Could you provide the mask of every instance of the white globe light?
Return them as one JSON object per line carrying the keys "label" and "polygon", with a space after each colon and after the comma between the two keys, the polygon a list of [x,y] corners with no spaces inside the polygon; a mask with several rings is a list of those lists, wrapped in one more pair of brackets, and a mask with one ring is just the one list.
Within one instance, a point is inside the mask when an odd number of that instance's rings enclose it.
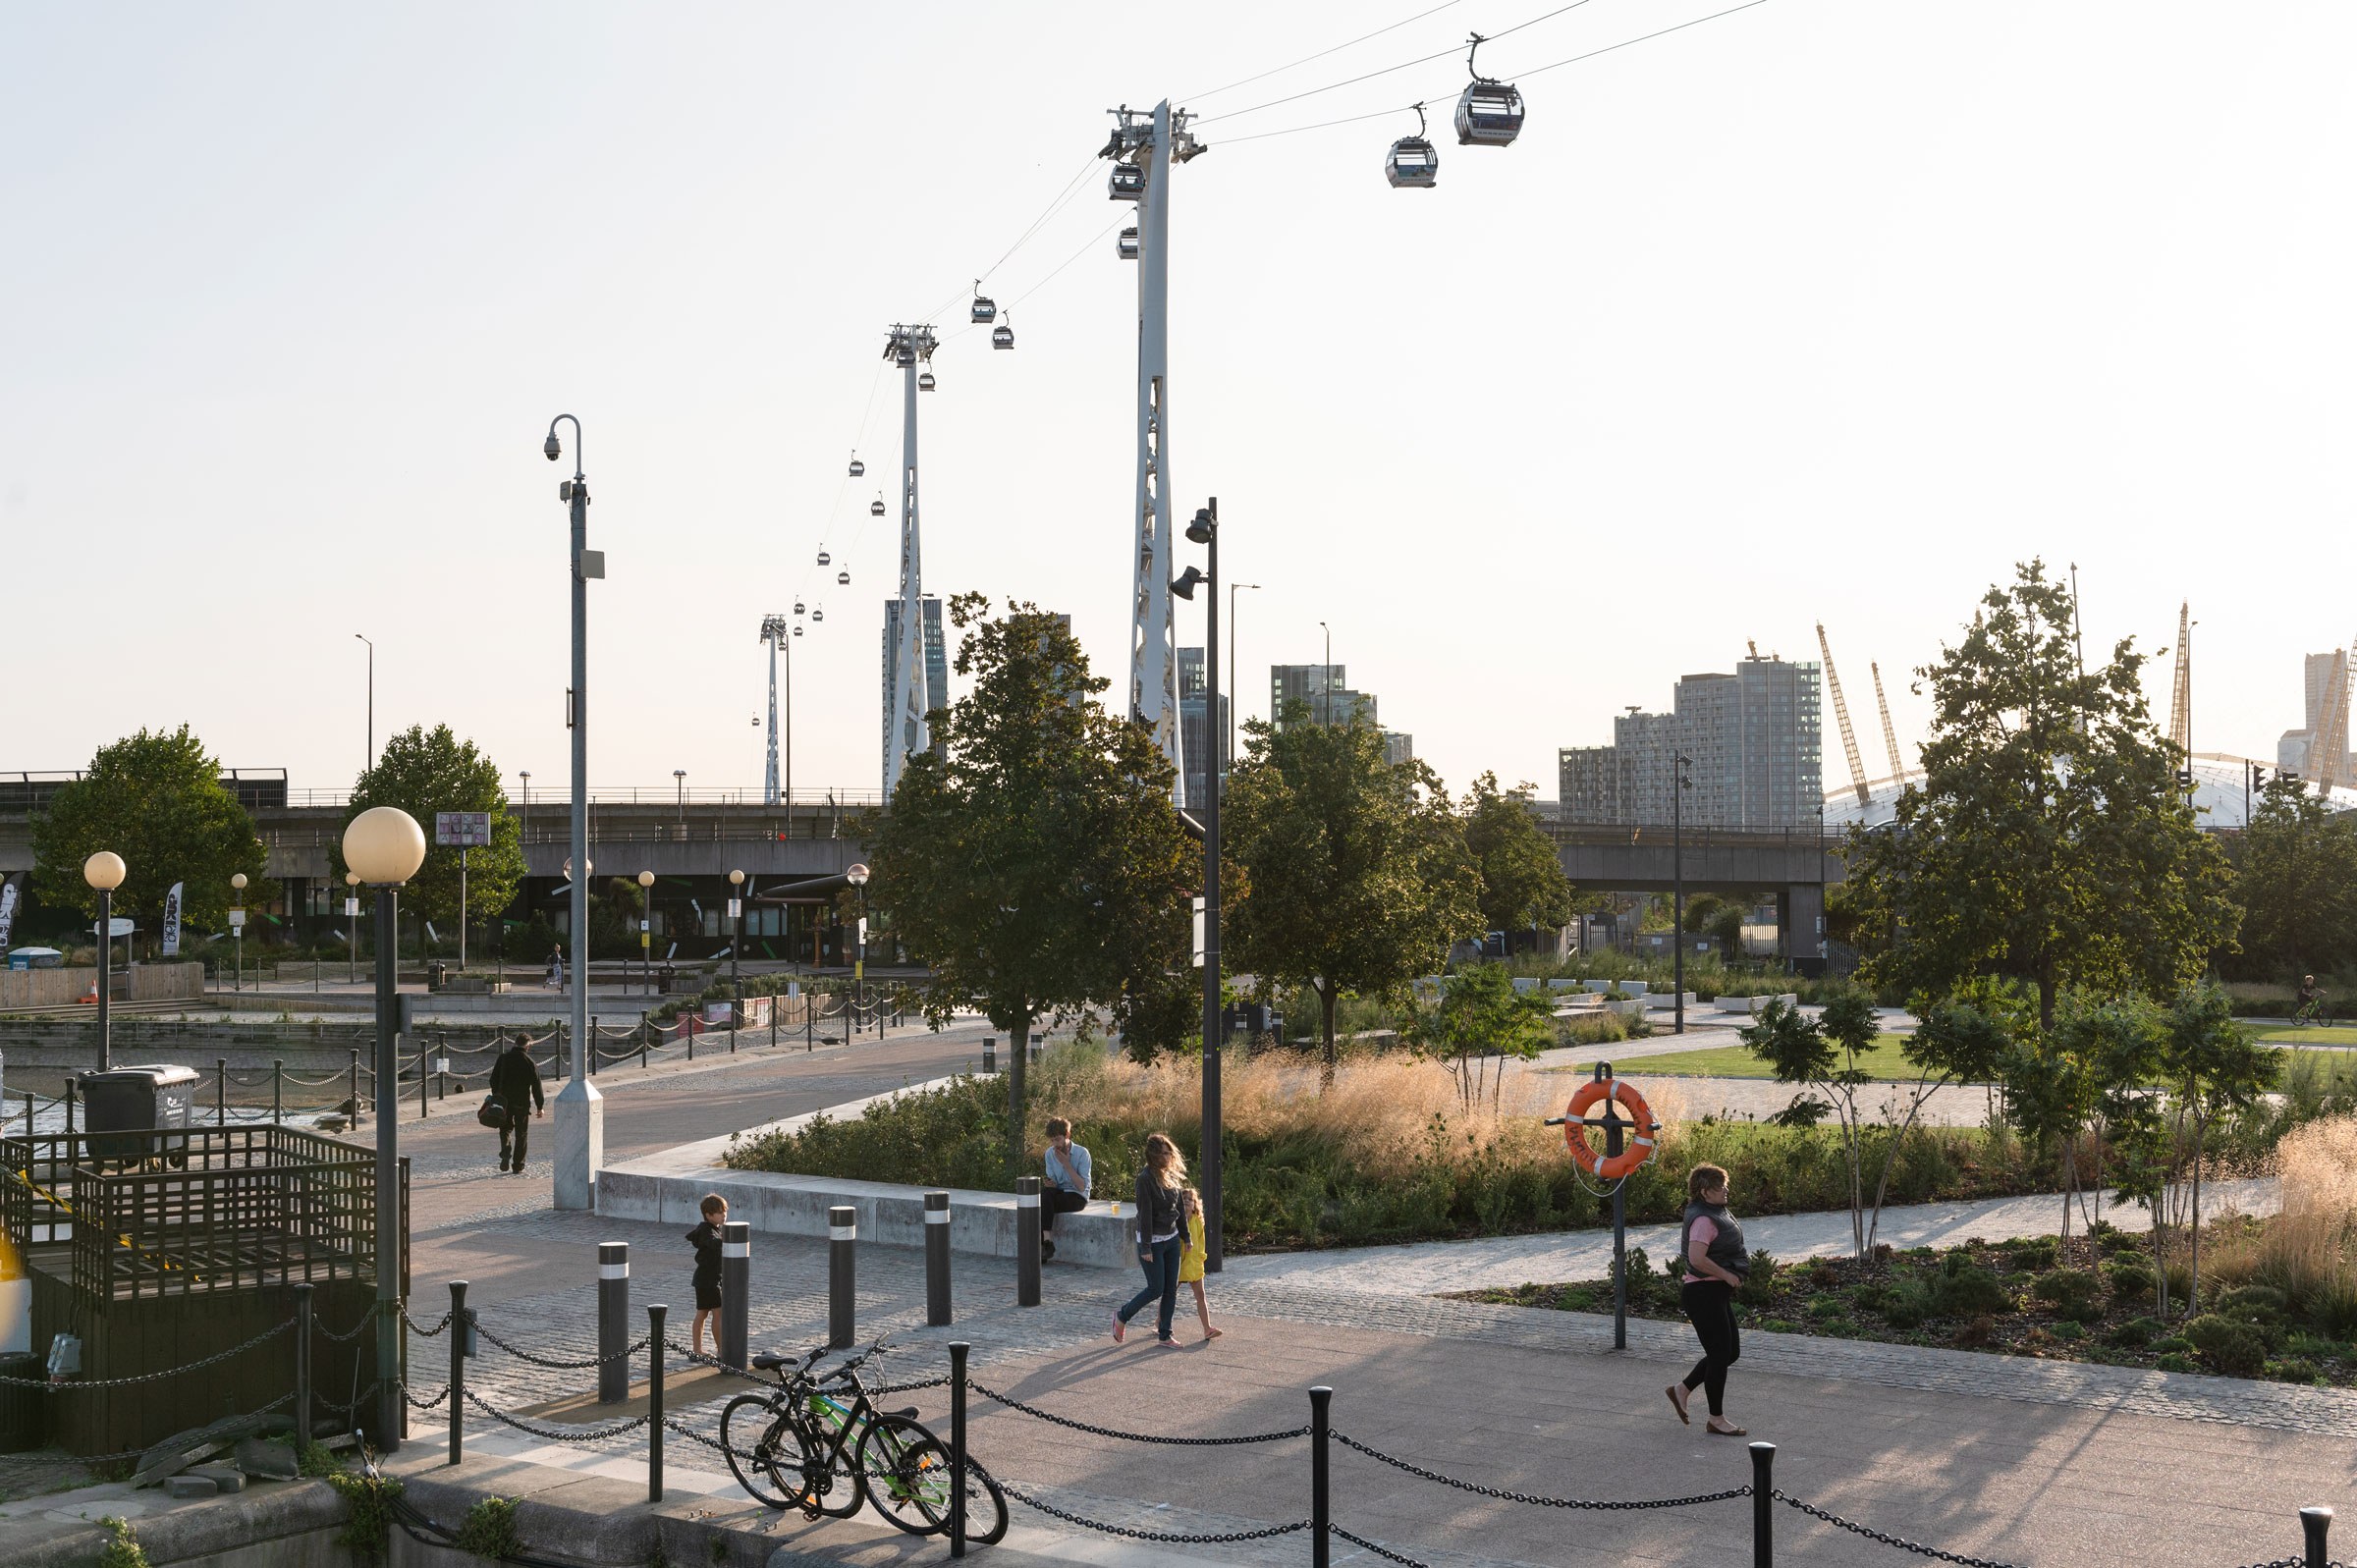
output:
{"label": "white globe light", "polygon": [[854,863],[847,869],[845,875],[847,880],[852,887],[863,887],[870,880],[870,869],[863,863]]}
{"label": "white globe light", "polygon": [[379,886],[405,884],[422,864],[426,849],[424,835],[416,821],[398,807],[380,806],[363,811],[346,827],[342,846],[347,862],[362,881]]}
{"label": "white globe light", "polygon": [[346,879],[348,886],[356,887],[360,883],[360,878],[357,872],[348,871]]}
{"label": "white globe light", "polygon": [[243,891],[248,884],[248,878],[243,873],[235,873],[231,879],[233,889]]}
{"label": "white globe light", "polygon": [[729,872],[729,880],[733,886],[740,886],[746,878],[742,870],[739,869]]}
{"label": "white globe light", "polygon": [[127,875],[127,868],[123,858],[111,851],[101,850],[90,855],[84,862],[84,881],[94,890],[111,891],[121,886]]}
{"label": "white globe light", "polygon": [[648,870],[642,870],[637,876],[636,880],[642,888],[651,888],[655,881],[655,874]]}

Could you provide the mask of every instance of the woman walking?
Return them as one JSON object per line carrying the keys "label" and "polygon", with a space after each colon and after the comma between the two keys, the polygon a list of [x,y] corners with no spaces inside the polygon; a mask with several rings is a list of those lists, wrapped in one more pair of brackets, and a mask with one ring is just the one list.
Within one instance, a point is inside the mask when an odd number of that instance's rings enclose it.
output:
{"label": "woman walking", "polygon": [[1665,1392],[1681,1422],[1690,1424],[1687,1395],[1698,1385],[1705,1389],[1709,1414],[1705,1430],[1713,1434],[1743,1436],[1747,1430],[1728,1421],[1723,1411],[1727,1368],[1739,1358],[1739,1338],[1733,1312],[1733,1296],[1750,1268],[1741,1229],[1727,1213],[1728,1178],[1725,1168],[1698,1163],[1689,1174],[1689,1202],[1684,1211],[1680,1255],[1684,1268],[1681,1303],[1700,1339],[1704,1355],[1682,1382],[1670,1385]]}
{"label": "woman walking", "polygon": [[1124,1339],[1128,1322],[1149,1303],[1159,1297],[1158,1334],[1160,1345],[1176,1346],[1173,1324],[1178,1292],[1182,1234],[1181,1197],[1186,1168],[1177,1147],[1168,1136],[1157,1131],[1146,1139],[1145,1162],[1138,1173],[1135,1192],[1137,1213],[1134,1235],[1145,1285],[1114,1315],[1113,1337],[1117,1343]]}

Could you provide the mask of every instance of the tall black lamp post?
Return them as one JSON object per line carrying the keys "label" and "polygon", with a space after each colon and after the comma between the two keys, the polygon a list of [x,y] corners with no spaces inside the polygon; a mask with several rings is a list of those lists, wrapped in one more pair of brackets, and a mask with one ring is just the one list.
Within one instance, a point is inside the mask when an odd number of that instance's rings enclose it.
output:
{"label": "tall black lamp post", "polygon": [[400,1025],[396,944],[383,935],[397,930],[398,891],[421,866],[427,845],[417,822],[397,807],[381,806],[362,811],[345,828],[343,855],[353,871],[375,891],[377,920],[374,1062],[375,1113],[375,1218],[377,1433],[379,1449],[393,1451],[406,1434],[406,1414],[400,1367],[403,1342],[401,1286],[406,1216],[401,1211],[398,1161],[398,1054]]}
{"label": "tall black lamp post", "polygon": [[242,993],[242,938],[247,912],[242,905],[242,895],[248,883],[247,877],[242,872],[233,874],[230,880],[234,892],[239,895],[240,906],[231,908],[228,912],[234,936],[235,991]]}
{"label": "tall black lamp post", "polygon": [[[727,908],[731,931],[731,990],[733,999],[741,999],[739,964],[743,938],[742,891],[745,875],[741,869],[734,869],[729,873],[730,892]],[[741,1024],[740,1000],[732,1002],[740,1009],[735,1015]]]}
{"label": "tall black lamp post", "polygon": [[864,1007],[864,959],[867,932],[867,900],[865,889],[870,877],[870,870],[864,863],[854,863],[846,869],[845,877],[848,884],[858,891],[861,910],[855,932],[856,942],[854,964],[854,1011],[849,1032],[855,1036],[858,1022],[858,1010]]}
{"label": "tall black lamp post", "polygon": [[1680,753],[1674,755],[1672,799],[1673,821],[1673,983],[1674,1032],[1682,1036],[1685,1028],[1683,966],[1686,936],[1683,923],[1684,895],[1682,861],[1682,795],[1692,785],[1687,774],[1691,758]]}
{"label": "tall black lamp post", "polygon": [[651,970],[651,909],[652,888],[656,879],[652,870],[642,870],[636,878],[641,893],[641,910],[639,929],[642,959],[642,995],[651,997],[653,990]]}
{"label": "tall black lamp post", "polygon": [[86,883],[99,893],[97,918],[98,957],[95,986],[98,1034],[98,1071],[111,1071],[111,1038],[110,996],[112,938],[112,894],[128,875],[125,861],[113,851],[99,850],[86,858],[83,870]]}
{"label": "tall black lamp post", "polygon": [[1223,1128],[1221,1095],[1222,1048],[1225,1040],[1220,938],[1221,804],[1225,771],[1219,739],[1223,732],[1217,710],[1222,693],[1219,635],[1219,560],[1217,500],[1214,496],[1186,526],[1186,538],[1207,547],[1208,570],[1191,566],[1172,585],[1174,594],[1192,601],[1196,586],[1206,586],[1206,662],[1205,788],[1200,808],[1204,846],[1203,931],[1201,955],[1203,1006],[1202,1035],[1200,1186],[1205,1221],[1205,1271],[1221,1272],[1224,1261],[1222,1233]]}

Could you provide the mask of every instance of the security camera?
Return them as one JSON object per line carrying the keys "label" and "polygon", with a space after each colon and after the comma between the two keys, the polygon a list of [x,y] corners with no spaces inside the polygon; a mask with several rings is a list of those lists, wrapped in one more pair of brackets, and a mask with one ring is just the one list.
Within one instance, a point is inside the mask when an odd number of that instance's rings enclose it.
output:
{"label": "security camera", "polygon": [[545,457],[552,461],[557,460],[561,454],[561,447],[558,439],[552,431],[547,437],[543,449]]}

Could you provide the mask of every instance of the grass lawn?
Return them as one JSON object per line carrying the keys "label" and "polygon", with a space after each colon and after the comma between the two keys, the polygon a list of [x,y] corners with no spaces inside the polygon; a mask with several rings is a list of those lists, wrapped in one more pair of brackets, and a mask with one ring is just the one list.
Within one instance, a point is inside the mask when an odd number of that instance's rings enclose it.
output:
{"label": "grass lawn", "polygon": [[2250,1037],[2275,1045],[2317,1045],[2357,1046],[2357,1026],[2319,1026],[2297,1027],[2286,1024],[2257,1024],[2245,1022],[2240,1025]]}
{"label": "grass lawn", "polygon": [[[1621,1069],[1621,1076],[1685,1076],[1771,1079],[1774,1072],[1746,1048],[1737,1045],[1629,1058]],[[1860,1066],[1877,1082],[1914,1081],[1918,1073],[1900,1055],[1900,1037],[1894,1034],[1879,1034],[1872,1049],[1860,1060]],[[1554,1071],[1586,1074],[1593,1063],[1583,1062]]]}

